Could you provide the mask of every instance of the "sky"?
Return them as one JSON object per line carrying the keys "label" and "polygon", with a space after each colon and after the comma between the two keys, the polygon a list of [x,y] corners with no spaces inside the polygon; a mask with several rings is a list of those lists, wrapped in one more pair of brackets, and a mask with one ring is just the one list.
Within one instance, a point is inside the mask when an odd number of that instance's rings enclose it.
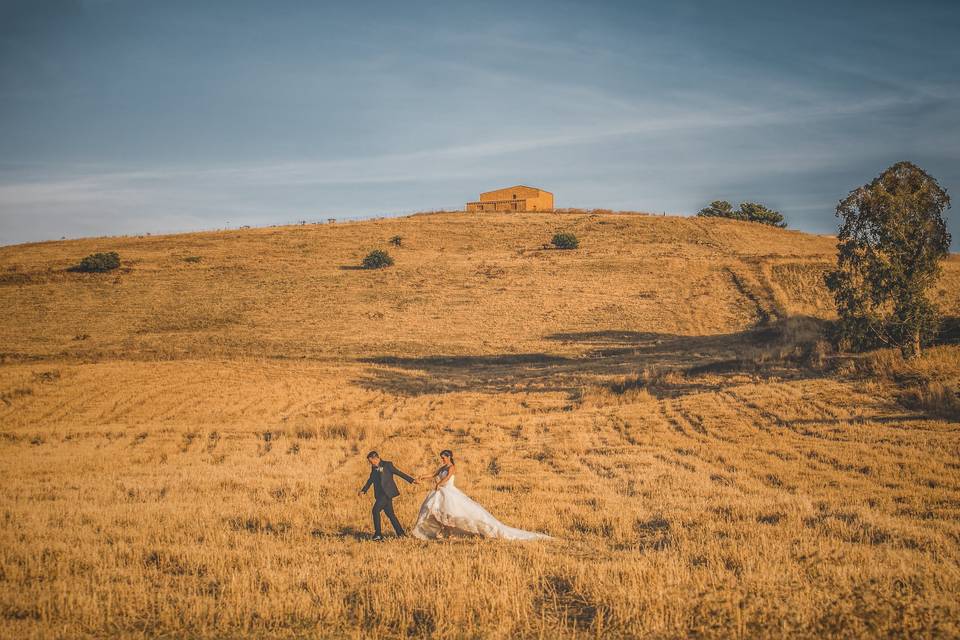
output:
{"label": "sky", "polygon": [[[791,228],[834,234],[836,202],[898,160],[911,160],[953,193],[960,181],[960,1],[634,1],[370,2],[59,0],[0,1],[0,245],[60,238],[170,232],[400,214],[460,207],[483,191],[522,183],[553,191],[558,206],[691,214],[715,199],[762,202],[784,214]],[[960,250],[959,202],[949,215],[954,251]]]}

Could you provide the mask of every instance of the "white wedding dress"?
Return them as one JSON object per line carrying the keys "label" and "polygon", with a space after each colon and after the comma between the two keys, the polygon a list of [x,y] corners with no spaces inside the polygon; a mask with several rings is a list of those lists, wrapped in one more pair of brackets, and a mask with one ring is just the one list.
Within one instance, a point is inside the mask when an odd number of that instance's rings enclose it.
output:
{"label": "white wedding dress", "polygon": [[[502,523],[454,485],[455,476],[450,476],[446,483],[439,488],[430,492],[425,499],[420,509],[417,521],[411,533],[415,537],[422,540],[432,540],[441,537],[476,536],[509,540],[530,540],[551,539],[548,535],[510,527]],[[437,476],[441,479],[446,476],[447,470],[441,470]]]}

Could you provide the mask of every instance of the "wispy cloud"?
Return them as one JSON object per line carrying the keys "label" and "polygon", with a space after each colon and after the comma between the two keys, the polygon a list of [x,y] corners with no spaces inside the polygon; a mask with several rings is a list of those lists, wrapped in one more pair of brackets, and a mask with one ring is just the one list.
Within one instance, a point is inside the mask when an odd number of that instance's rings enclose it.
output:
{"label": "wispy cloud", "polygon": [[[459,169],[451,161],[482,161],[526,151],[546,150],[550,148],[601,143],[609,139],[676,132],[692,133],[723,129],[740,129],[782,124],[800,125],[828,119],[869,114],[922,103],[923,96],[877,98],[849,103],[825,104],[807,107],[777,110],[749,107],[729,109],[725,111],[693,111],[658,117],[637,117],[632,120],[569,128],[559,133],[519,138],[510,138],[420,150],[340,159],[163,168],[111,171],[91,171],[89,165],[79,165],[80,175],[70,176],[66,166],[54,165],[46,169],[46,173],[59,173],[67,176],[13,182],[0,169],[0,209],[35,198],[43,198],[51,202],[64,203],[115,196],[120,197],[170,181],[213,184],[226,183],[280,186],[305,185],[348,185],[463,178],[475,175],[475,170]],[[800,160],[796,155],[791,162]]]}
{"label": "wispy cloud", "polygon": [[[656,118],[641,118],[574,128],[556,134],[496,140],[407,152],[341,159],[183,167],[168,167],[91,172],[87,166],[74,173],[61,167],[48,169],[46,179],[11,179],[21,172],[0,173],[0,239],[3,243],[36,237],[25,229],[49,229],[46,237],[57,237],[42,219],[67,227],[66,233],[84,232],[90,225],[79,226],[68,222],[71,218],[100,219],[113,218],[116,232],[219,226],[229,221],[235,224],[289,220],[312,213],[330,214],[331,203],[339,215],[355,215],[371,208],[392,210],[452,204],[473,197],[472,190],[435,201],[437,184],[472,184],[475,191],[500,174],[504,165],[516,167],[513,159],[521,155],[571,147],[601,147],[612,142],[642,145],[653,135],[661,145],[664,136],[674,136],[675,145],[717,132],[853,116],[899,107],[912,99],[878,99],[851,104],[834,104],[784,110],[745,108],[716,112],[693,111]],[[822,146],[817,153],[807,147],[793,152],[782,149],[761,150],[718,169],[715,159],[687,160],[682,169],[688,176],[712,175],[735,181],[738,176],[828,167],[838,160],[838,150]],[[372,186],[390,186],[409,195],[402,202],[390,203],[357,196]],[[309,204],[332,190],[337,192],[321,213]],[[416,202],[416,196],[430,189],[431,195]]]}

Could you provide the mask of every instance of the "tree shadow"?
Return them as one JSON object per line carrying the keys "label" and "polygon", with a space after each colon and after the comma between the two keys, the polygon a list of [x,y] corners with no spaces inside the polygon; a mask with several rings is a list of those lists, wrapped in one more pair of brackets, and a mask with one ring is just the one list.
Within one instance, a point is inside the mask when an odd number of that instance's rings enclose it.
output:
{"label": "tree shadow", "polygon": [[481,356],[454,356],[408,357],[381,356],[361,359],[364,363],[382,366],[355,382],[363,388],[390,392],[397,395],[417,395],[475,391],[491,393],[506,393],[536,390],[542,392],[569,391],[573,388],[563,379],[579,367],[579,359],[542,353]]}
{"label": "tree shadow", "polygon": [[823,375],[802,365],[804,347],[789,343],[797,338],[797,326],[815,327],[817,338],[822,327],[818,319],[797,318],[741,332],[702,336],[688,336],[664,333],[613,330],[545,335],[545,341],[581,347],[579,355],[571,356],[544,352],[487,355],[406,357],[384,355],[362,359],[364,363],[377,366],[354,382],[363,388],[410,396],[459,392],[504,393],[561,392],[577,397],[584,387],[600,385],[615,389],[623,378],[643,373],[644,381],[638,384],[659,397],[672,396],[718,388],[717,376],[749,375],[764,378],[793,378]]}
{"label": "tree shadow", "polygon": [[947,316],[942,318],[938,333],[935,344],[960,344],[960,317],[954,316]]}

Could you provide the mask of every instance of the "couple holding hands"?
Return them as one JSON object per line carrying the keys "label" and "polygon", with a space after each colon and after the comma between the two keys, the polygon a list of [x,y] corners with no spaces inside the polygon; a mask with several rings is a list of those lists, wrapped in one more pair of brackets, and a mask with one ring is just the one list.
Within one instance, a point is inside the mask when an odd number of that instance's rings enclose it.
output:
{"label": "couple holding hands", "polygon": [[375,500],[373,508],[374,540],[383,540],[381,525],[381,513],[385,514],[399,537],[406,535],[394,512],[392,500],[400,494],[393,476],[397,476],[414,485],[420,480],[431,480],[435,486],[424,499],[411,534],[420,540],[433,540],[438,538],[475,536],[511,540],[527,540],[550,539],[548,535],[509,527],[498,520],[481,506],[456,487],[454,481],[456,469],[453,452],[449,449],[440,452],[441,466],[432,474],[415,479],[396,468],[392,462],[382,459],[376,451],[368,452],[367,459],[371,466],[370,475],[358,494],[364,494],[373,486]]}

